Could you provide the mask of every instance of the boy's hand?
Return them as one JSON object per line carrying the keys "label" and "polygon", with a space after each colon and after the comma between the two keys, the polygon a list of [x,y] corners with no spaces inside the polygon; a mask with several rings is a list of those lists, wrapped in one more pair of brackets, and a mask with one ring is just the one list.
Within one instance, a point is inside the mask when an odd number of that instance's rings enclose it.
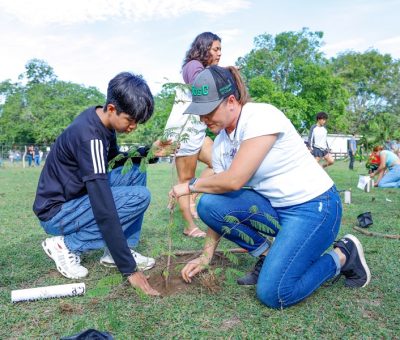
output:
{"label": "boy's hand", "polygon": [[128,280],[132,287],[136,289],[140,289],[144,294],[152,296],[159,296],[160,294],[158,291],[151,287],[147,280],[146,276],[141,272],[135,272],[128,277]]}
{"label": "boy's hand", "polygon": [[177,143],[172,141],[173,140],[156,140],[153,144],[154,155],[157,157],[162,157],[169,156],[175,153],[175,152],[179,147]]}

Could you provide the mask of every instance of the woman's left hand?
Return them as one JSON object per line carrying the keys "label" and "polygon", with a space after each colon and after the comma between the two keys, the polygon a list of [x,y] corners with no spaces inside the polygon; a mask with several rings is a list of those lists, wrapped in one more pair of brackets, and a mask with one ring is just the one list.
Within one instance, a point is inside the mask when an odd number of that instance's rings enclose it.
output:
{"label": "woman's left hand", "polygon": [[181,275],[182,277],[185,282],[190,283],[192,282],[192,277],[202,271],[207,267],[211,260],[206,257],[202,255],[202,256],[188,262],[183,269],[182,268]]}
{"label": "woman's left hand", "polygon": [[173,186],[169,193],[169,197],[172,199],[177,199],[182,196],[190,194],[188,182],[179,184]]}

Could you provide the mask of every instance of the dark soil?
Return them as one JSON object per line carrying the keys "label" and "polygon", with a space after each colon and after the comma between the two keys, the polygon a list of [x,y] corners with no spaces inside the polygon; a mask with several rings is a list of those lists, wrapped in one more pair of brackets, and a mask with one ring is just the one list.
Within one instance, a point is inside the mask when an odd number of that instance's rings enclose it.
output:
{"label": "dark soil", "polygon": [[200,287],[205,288],[212,293],[220,290],[222,278],[221,276],[215,276],[212,269],[229,266],[230,264],[229,260],[222,256],[215,256],[210,266],[210,269],[199,274],[194,278],[190,284],[184,282],[180,274],[181,270],[187,262],[197,257],[197,255],[190,255],[186,255],[171,257],[171,262],[168,281],[168,286],[166,286],[166,281],[165,276],[167,272],[167,257],[158,258],[155,267],[151,270],[146,272],[147,275],[150,275],[149,282],[151,286],[161,293],[162,296],[168,296],[182,293],[190,290],[194,290]]}

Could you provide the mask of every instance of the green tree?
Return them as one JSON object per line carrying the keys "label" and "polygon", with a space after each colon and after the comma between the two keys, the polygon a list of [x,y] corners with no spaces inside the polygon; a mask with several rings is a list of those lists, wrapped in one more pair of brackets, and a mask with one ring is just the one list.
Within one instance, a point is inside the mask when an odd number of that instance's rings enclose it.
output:
{"label": "green tree", "polygon": [[[25,86],[21,83],[13,84],[9,81],[3,81],[0,85],[0,94],[5,101],[0,107],[0,130],[2,134],[2,140],[13,143],[35,143],[42,144],[51,143],[72,120],[83,110],[89,106],[96,105],[103,105],[105,101],[105,96],[93,87],[87,88],[70,82],[58,81],[56,76],[52,73],[52,69],[45,62],[28,62],[26,77],[28,81]],[[35,66],[40,69],[35,70]]]}
{"label": "green tree", "polygon": [[278,34],[274,37],[268,34],[264,34],[255,38],[255,48],[245,56],[238,59],[237,64],[249,88],[250,94],[255,101],[272,103],[283,111],[298,129],[302,130],[311,126],[315,120],[315,113],[319,111],[327,111],[330,115],[330,121],[335,131],[341,131],[346,128],[346,121],[343,117],[347,99],[347,92],[341,85],[341,79],[335,76],[329,67],[329,62],[320,50],[323,36],[323,32],[310,32],[306,27],[298,32],[285,32]]}
{"label": "green tree", "polygon": [[32,112],[31,119],[32,124],[31,128],[33,131],[36,142],[49,143],[53,141],[73,120],[78,114],[90,106],[105,104],[105,96],[92,86],[87,88],[77,84],[61,81],[55,81],[44,84],[34,84],[28,88],[27,95],[30,111]]}
{"label": "green tree", "polygon": [[46,61],[34,58],[34,59],[29,60],[25,66],[26,71],[19,76],[20,81],[26,77],[28,85],[33,84],[54,82],[57,78],[52,67],[48,65]]}
{"label": "green tree", "polygon": [[366,135],[367,140],[377,141],[398,136],[400,105],[400,62],[394,59],[388,54],[381,55],[377,50],[369,50],[363,53],[355,52],[348,52],[342,53],[337,57],[332,59],[331,67],[336,76],[341,78],[345,88],[349,92],[350,96],[347,107],[347,118],[349,122],[351,131]]}
{"label": "green tree", "polygon": [[8,81],[2,82],[2,95],[4,102],[0,108],[1,113],[0,118],[0,129],[2,142],[9,142],[14,143],[19,142],[22,140],[32,140],[32,132],[29,128],[30,125],[29,120],[29,110],[27,109],[27,105],[24,88],[20,83],[12,84]]}

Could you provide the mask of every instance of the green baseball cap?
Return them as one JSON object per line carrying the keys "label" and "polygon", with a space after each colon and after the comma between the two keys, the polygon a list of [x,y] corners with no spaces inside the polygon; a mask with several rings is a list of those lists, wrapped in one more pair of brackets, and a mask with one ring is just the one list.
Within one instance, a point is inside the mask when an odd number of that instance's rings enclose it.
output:
{"label": "green baseball cap", "polygon": [[203,71],[198,74],[193,83],[192,90],[192,102],[183,114],[206,115],[216,109],[224,99],[228,97],[229,95],[237,93],[237,89],[236,84],[232,75],[228,69],[214,65],[204,69]]}

